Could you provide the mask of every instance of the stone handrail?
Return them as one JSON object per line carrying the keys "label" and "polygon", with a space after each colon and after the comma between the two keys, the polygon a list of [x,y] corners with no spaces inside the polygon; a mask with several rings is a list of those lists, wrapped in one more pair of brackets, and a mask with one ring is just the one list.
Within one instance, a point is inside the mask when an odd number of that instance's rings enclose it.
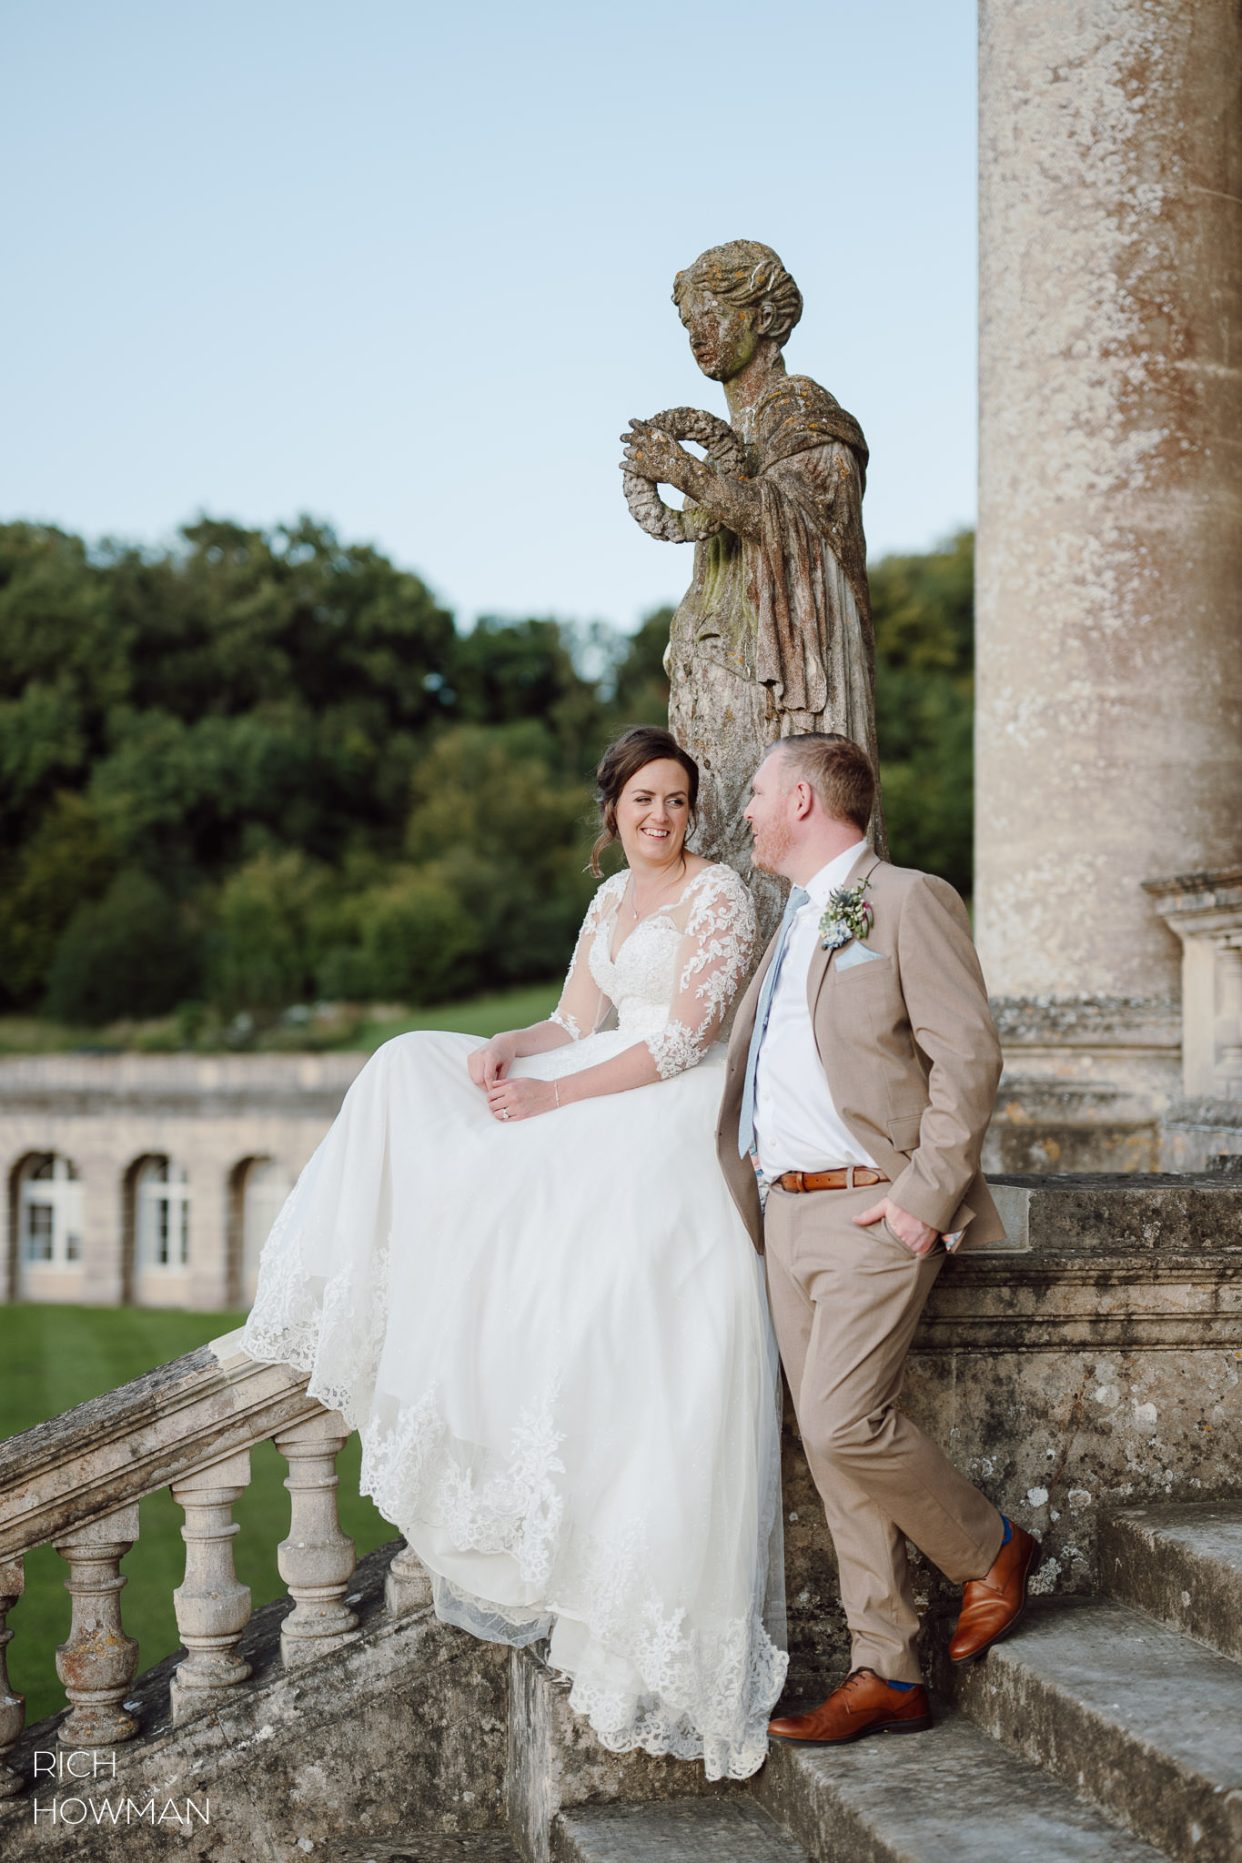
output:
{"label": "stone handrail", "polygon": [[[354,1543],[339,1529],[335,1460],[351,1432],[342,1418],[306,1393],[306,1378],[288,1366],[255,1361],[240,1347],[240,1328],[0,1444],[0,1756],[22,1735],[25,1701],[8,1687],[5,1651],[12,1634],[5,1619],[24,1589],[24,1553],[50,1543],[68,1563],[72,1613],[69,1637],[56,1651],[56,1667],[71,1707],[56,1731],[60,1742],[74,1748],[104,1747],[134,1737],[138,1725],[123,1705],[137,1672],[138,1646],[121,1628],[119,1563],[138,1537],[140,1499],[166,1486],[185,1513],[186,1578],[173,1594],[178,1626],[186,1651],[171,1684],[174,1721],[187,1720],[251,1674],[235,1650],[252,1612],[250,1592],[234,1572],[232,1508],[250,1480],[250,1450],[270,1439],[289,1463],[290,1533],[277,1549],[278,1569],[295,1604],[281,1627],[281,1656],[288,1667],[340,1644],[357,1622],[344,1598],[356,1564]],[[389,1610],[405,1611],[427,1600],[424,1569],[404,1550],[393,1561],[385,1593]],[[20,1790],[24,1782],[0,1761],[0,1797]]]}

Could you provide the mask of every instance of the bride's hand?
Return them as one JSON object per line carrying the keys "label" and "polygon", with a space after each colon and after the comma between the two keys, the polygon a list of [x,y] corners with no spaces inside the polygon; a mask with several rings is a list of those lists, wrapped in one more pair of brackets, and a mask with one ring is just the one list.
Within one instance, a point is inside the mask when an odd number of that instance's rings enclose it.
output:
{"label": "bride's hand", "polygon": [[527,1078],[498,1080],[488,1091],[489,1109],[497,1119],[505,1121],[523,1119],[551,1111],[557,1106],[557,1093],[553,1082]]}
{"label": "bride's hand", "polygon": [[468,1072],[471,1080],[482,1089],[490,1089],[504,1078],[511,1063],[516,1057],[516,1045],[513,1035],[509,1033],[501,1033],[490,1039],[485,1046],[472,1052],[467,1060]]}

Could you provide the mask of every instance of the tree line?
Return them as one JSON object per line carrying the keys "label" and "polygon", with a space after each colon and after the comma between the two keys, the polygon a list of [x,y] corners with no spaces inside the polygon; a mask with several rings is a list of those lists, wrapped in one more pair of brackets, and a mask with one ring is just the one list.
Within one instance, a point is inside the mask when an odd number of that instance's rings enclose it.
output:
{"label": "tree line", "polygon": [[[328,525],[305,517],[266,532],[207,517],[184,527],[168,550],[87,541],[49,525],[0,524],[0,1008],[90,1024],[199,1008],[263,1019],[292,1004],[324,999],[424,1003],[553,976],[564,963],[594,883],[584,865],[594,830],[591,775],[605,742],[626,723],[666,721],[667,687],[661,664],[671,610],[654,611],[631,636],[601,624],[486,617],[462,631],[421,580],[369,546],[343,543]],[[970,887],[973,552],[969,532],[928,554],[883,558],[870,570],[876,623],[878,728],[893,858],[941,872],[965,892]]]}

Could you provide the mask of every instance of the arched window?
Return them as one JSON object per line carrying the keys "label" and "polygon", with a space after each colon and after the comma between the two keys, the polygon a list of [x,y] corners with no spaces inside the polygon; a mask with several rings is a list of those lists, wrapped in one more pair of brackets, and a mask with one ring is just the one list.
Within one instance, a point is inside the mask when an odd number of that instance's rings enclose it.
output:
{"label": "arched window", "polygon": [[244,1299],[252,1299],[256,1285],[259,1255],[275,1219],[291,1188],[290,1177],[285,1167],[269,1157],[251,1159],[242,1166],[241,1227],[241,1278]]}
{"label": "arched window", "polygon": [[185,1168],[166,1157],[147,1158],[139,1167],[135,1181],[135,1236],[137,1264],[140,1270],[184,1267],[188,1262],[189,1224],[189,1188]]}
{"label": "arched window", "polygon": [[20,1178],[18,1206],[19,1242],[22,1261],[26,1264],[64,1266],[80,1263],[82,1253],[83,1211],[83,1189],[73,1162],[58,1154],[47,1154],[31,1161]]}

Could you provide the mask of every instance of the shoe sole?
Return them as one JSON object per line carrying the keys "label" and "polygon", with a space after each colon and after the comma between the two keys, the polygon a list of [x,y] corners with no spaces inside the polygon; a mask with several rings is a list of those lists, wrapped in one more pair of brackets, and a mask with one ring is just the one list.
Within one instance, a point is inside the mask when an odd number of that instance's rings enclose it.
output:
{"label": "shoe sole", "polygon": [[865,1728],[853,1733],[831,1739],[810,1739],[797,1736],[769,1733],[768,1739],[795,1746],[819,1747],[853,1743],[870,1735],[883,1733],[904,1734],[925,1731],[934,1725],[932,1717],[928,1715],[914,1719],[881,1724]]}
{"label": "shoe sole", "polygon": [[1043,1557],[1043,1543],[1036,1541],[1033,1555],[1026,1569],[1023,1579],[1022,1601],[1010,1622],[976,1650],[963,1657],[949,1657],[954,1666],[961,1666],[980,1659],[996,1644],[1008,1637],[1018,1625],[1027,1607],[1029,1584],[1039,1567]]}

